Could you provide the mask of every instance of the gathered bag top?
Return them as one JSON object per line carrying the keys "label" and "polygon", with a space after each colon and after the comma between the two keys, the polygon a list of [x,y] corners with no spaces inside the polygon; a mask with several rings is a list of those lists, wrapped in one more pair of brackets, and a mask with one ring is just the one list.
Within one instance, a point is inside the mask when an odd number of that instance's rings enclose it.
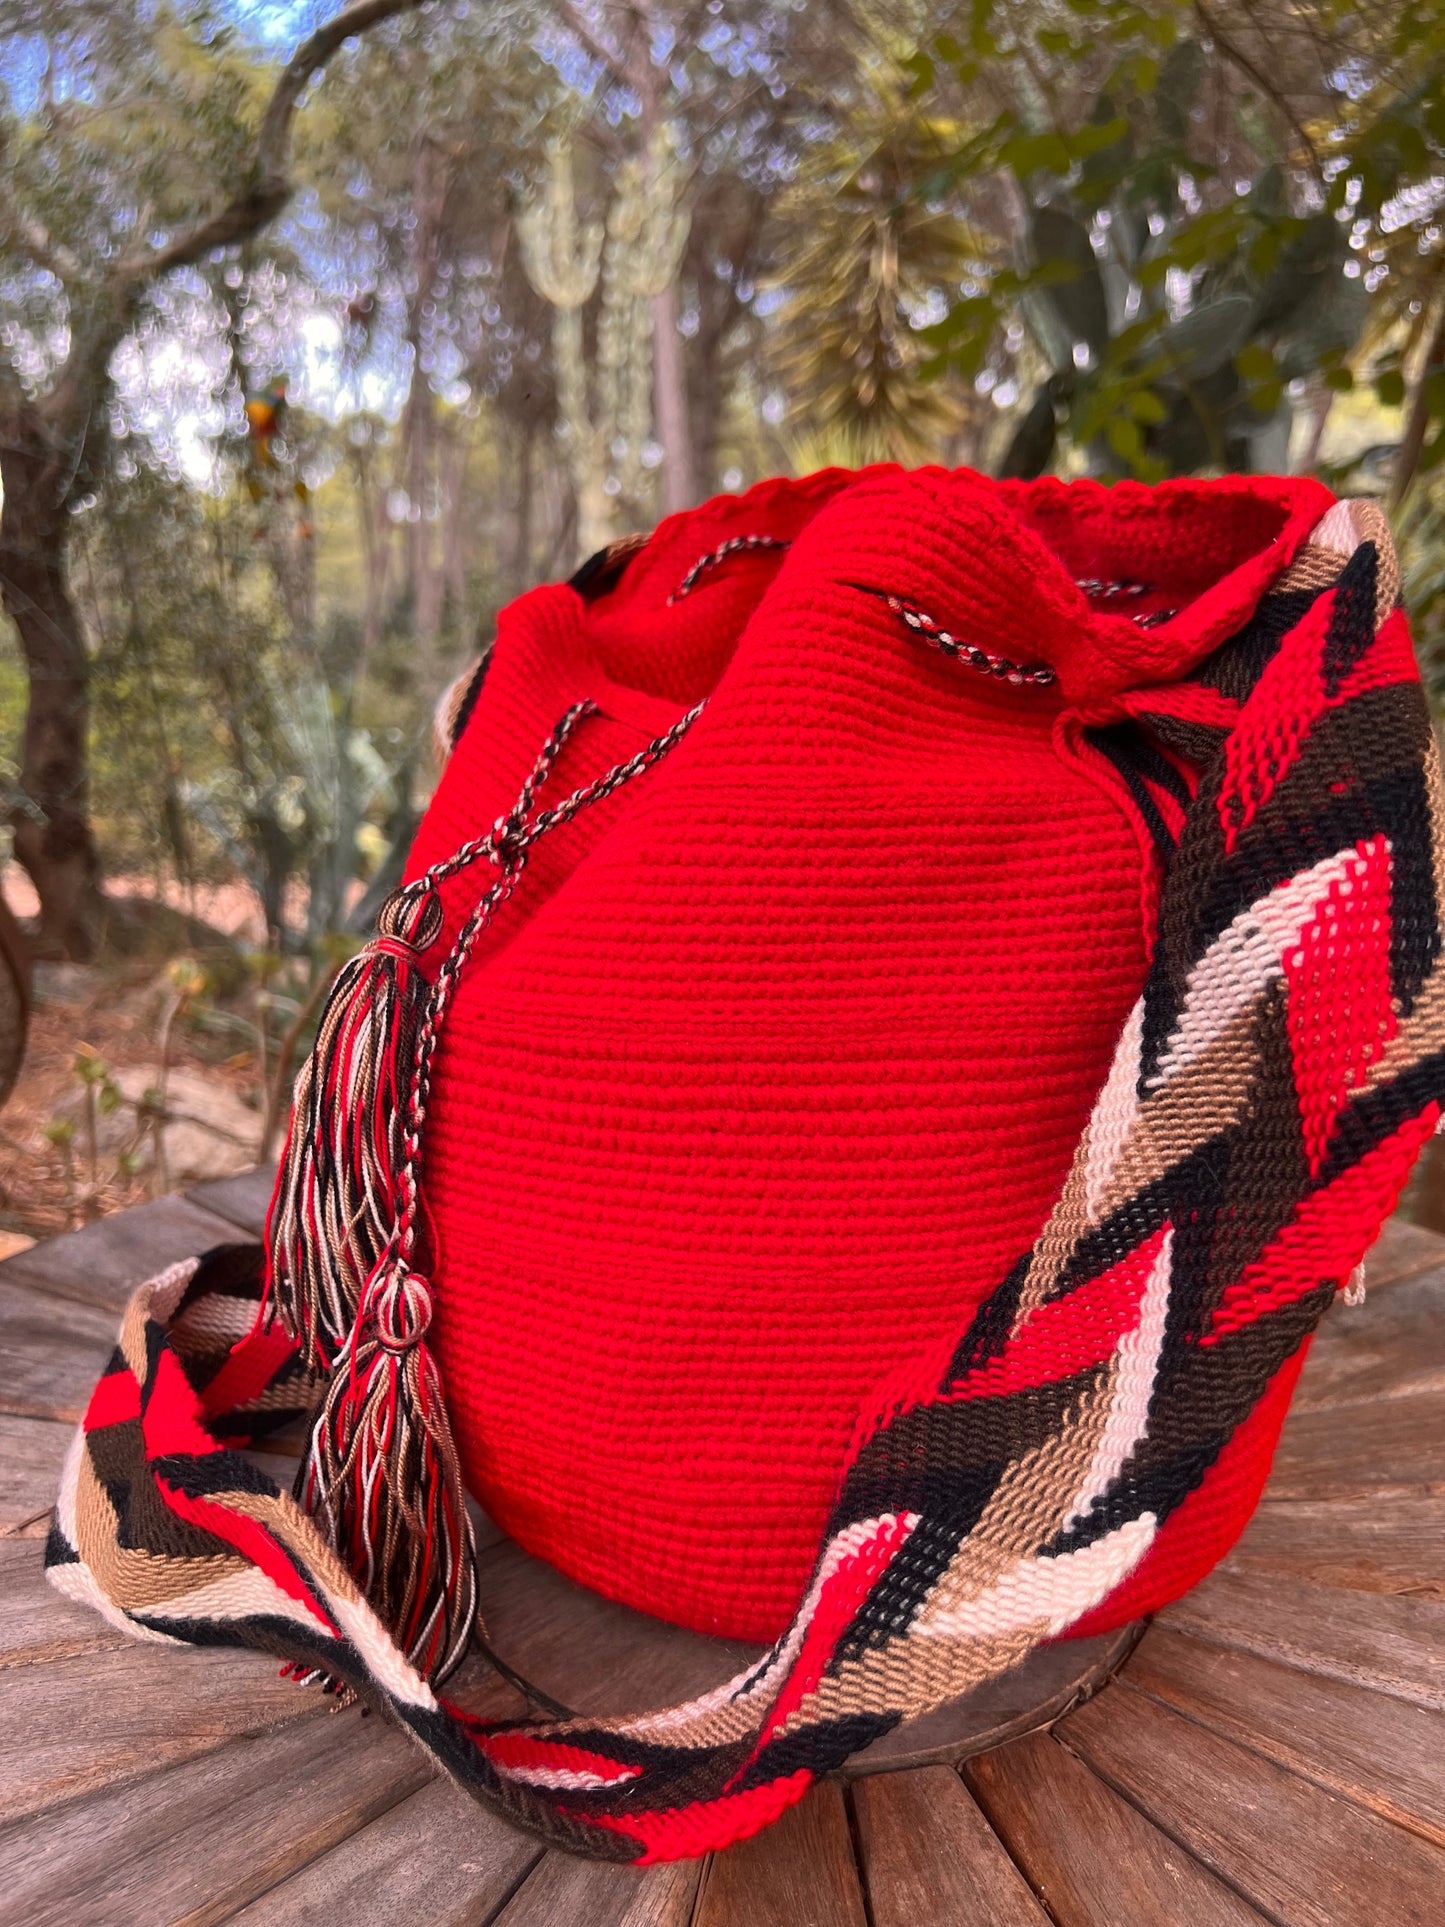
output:
{"label": "gathered bag top", "polygon": [[[53,1582],[142,1635],[251,1645],[403,1722],[476,1795],[563,1847],[629,1861],[692,1856],[754,1832],[860,1747],[1015,1666],[1044,1640],[1109,1631],[1180,1596],[1228,1550],[1257,1502],[1311,1332],[1390,1212],[1445,1096],[1441,795],[1437,755],[1381,513],[1300,478],[1140,484],[995,483],[970,472],[874,470],[771,483],[673,518],[504,610],[494,647],[445,706],[446,764],[400,888],[334,986],[297,1093],[266,1241],[182,1264],[138,1292],[71,1456],[47,1559]],[[482,1721],[444,1695],[479,1628],[469,1491],[516,1541],[598,1592],[681,1625],[766,1644],[763,1659],[693,1703],[611,1720],[567,1713]],[[240,1450],[303,1418],[311,1440],[292,1496]]]}

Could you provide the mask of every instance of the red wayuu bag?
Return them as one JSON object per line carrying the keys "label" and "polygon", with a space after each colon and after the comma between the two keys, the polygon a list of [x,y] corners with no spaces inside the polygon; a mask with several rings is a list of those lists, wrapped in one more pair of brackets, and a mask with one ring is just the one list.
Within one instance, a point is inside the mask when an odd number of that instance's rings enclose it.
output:
{"label": "red wayuu bag", "polygon": [[[450,760],[377,937],[341,973],[298,1095],[267,1238],[177,1267],[137,1295],[70,1462],[48,1558],[53,1582],[144,1634],[257,1645],[391,1713],[478,1796],[564,1847],[623,1860],[690,1856],[749,1834],[882,1732],[1014,1666],[1041,1641],[1114,1628],[1179,1596],[1231,1545],[1257,1500],[1312,1329],[1390,1212],[1445,1093],[1441,784],[1380,512],[1303,480],[997,484],[969,472],[883,470],[771,483],[674,518],[504,612],[493,652],[452,704]],[[473,1719],[440,1691],[473,1636],[476,1582],[464,1487],[524,1546],[599,1592],[686,1626],[770,1643],[760,1662],[696,1702],[626,1718]],[[237,1448],[306,1413],[315,1430],[294,1499]]]}

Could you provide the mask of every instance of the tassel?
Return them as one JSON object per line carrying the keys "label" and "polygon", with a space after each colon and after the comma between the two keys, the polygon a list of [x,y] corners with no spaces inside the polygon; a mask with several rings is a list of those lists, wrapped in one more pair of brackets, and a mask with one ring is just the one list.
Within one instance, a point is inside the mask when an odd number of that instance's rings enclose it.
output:
{"label": "tassel", "polygon": [[408,1100],[420,1020],[429,990],[419,959],[441,934],[444,909],[430,877],[394,892],[381,909],[375,937],[341,969],[327,999],[313,1052],[296,1082],[291,1124],[266,1228],[269,1262],[264,1314],[268,1321],[279,1314],[310,1369],[323,1374],[349,1342],[365,1289],[396,1234],[394,1180],[403,1163]]}
{"label": "tassel", "polygon": [[350,1342],[334,1368],[304,1472],[302,1501],[325,1525],[374,1609],[419,1671],[436,1684],[444,1680],[464,1658],[476,1615],[475,1546],[438,1368],[425,1338],[433,1310],[430,1289],[393,1247],[368,1281]]}
{"label": "tassel", "polygon": [[[459,1664],[468,1647],[476,1610],[475,1546],[438,1367],[425,1339],[432,1315],[431,1287],[416,1269],[422,1138],[436,1049],[456,986],[475,946],[517,884],[536,840],[648,770],[682,740],[701,711],[701,703],[646,747],[547,810],[533,814],[534,801],[568,738],[596,707],[586,699],[568,709],[541,749],[514,805],[490,830],[391,896],[382,908],[376,937],[341,970],[326,1002],[312,1055],[297,1081],[290,1128],[267,1226],[268,1270],[261,1318],[280,1317],[310,1369],[329,1380],[296,1496],[323,1524],[376,1612],[423,1675],[438,1684]],[[444,928],[438,884],[484,858],[495,872],[429,983],[420,961]]]}

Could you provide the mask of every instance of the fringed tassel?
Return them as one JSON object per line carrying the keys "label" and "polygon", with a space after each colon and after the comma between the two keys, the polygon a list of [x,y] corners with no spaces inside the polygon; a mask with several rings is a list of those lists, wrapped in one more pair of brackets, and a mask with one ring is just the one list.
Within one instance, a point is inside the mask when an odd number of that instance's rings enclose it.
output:
{"label": "fringed tassel", "polygon": [[313,1369],[331,1376],[297,1486],[299,1499],[322,1523],[374,1608],[422,1674],[438,1684],[461,1661],[475,1616],[475,1549],[437,1364],[424,1340],[431,1316],[431,1292],[406,1261],[412,1239],[397,1240],[413,1160],[410,1125],[421,1027],[430,990],[420,959],[442,933],[443,905],[431,879],[394,892],[382,909],[375,938],[339,972],[326,1003],[312,1055],[297,1081],[291,1126],[268,1224],[267,1316],[279,1316]]}
{"label": "fringed tassel", "polygon": [[395,1179],[403,1164],[408,1095],[414,1073],[416,1038],[429,987],[420,967],[420,956],[438,940],[444,922],[441,899],[429,879],[395,892],[381,908],[376,935],[339,973],[325,1005],[312,1055],[296,1081],[290,1129],[266,1229],[269,1260],[265,1315],[280,1316],[312,1371],[325,1372],[348,1344],[366,1287],[391,1244],[396,1228]]}
{"label": "fringed tassel", "polygon": [[[298,1497],[323,1523],[378,1614],[416,1667],[435,1684],[446,1678],[466,1653],[476,1615],[475,1547],[437,1365],[425,1341],[433,1310],[429,1286],[412,1266],[418,1238],[421,1142],[434,1056],[453,991],[477,941],[514,888],[536,839],[654,766],[693,726],[700,704],[644,749],[534,817],[534,800],[568,738],[596,707],[585,700],[570,707],[541,749],[512,809],[486,833],[387,899],[376,936],[339,974],[325,1006],[312,1055],[296,1084],[291,1125],[267,1228],[269,1259],[264,1318],[280,1317],[310,1367],[330,1380],[298,1481]],[[429,984],[420,964],[445,923],[437,884],[484,858],[495,871]]]}
{"label": "fringed tassel", "polygon": [[301,1494],[306,1505],[325,1525],[371,1604],[420,1672],[436,1684],[447,1678],[465,1655],[476,1613],[475,1546],[438,1368],[425,1338],[433,1310],[429,1286],[392,1250],[369,1279],[349,1345],[337,1362],[314,1433]]}

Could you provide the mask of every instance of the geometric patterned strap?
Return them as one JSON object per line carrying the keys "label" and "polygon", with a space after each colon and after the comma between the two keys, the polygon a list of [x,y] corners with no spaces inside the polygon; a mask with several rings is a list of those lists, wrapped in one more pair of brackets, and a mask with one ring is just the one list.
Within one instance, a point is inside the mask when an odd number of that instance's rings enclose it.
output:
{"label": "geometric patterned strap", "polygon": [[[70,1456],[47,1560],[53,1582],[141,1637],[256,1646],[341,1684],[406,1726],[475,1795],[559,1846],[620,1861],[678,1858],[721,1847],[764,1826],[827,1771],[892,1727],[1014,1666],[1039,1642],[1160,1604],[1199,1577],[1248,1516],[1310,1331],[1387,1216],[1445,1098],[1445,813],[1432,728],[1411,655],[1388,538],[1369,505],[1338,504],[1243,632],[1183,684],[1133,692],[1126,707],[1153,751],[1131,762],[1176,847],[1162,888],[1153,965],[1050,1222],[951,1343],[885,1385],[860,1419],[809,1589],[788,1632],[758,1664],[694,1702],[627,1718],[478,1721],[445,1702],[399,1651],[310,1517],[235,1449],[307,1414],[315,1391],[284,1333],[259,1331],[260,1248],[227,1247],[172,1270],[138,1292]],[[1164,766],[1195,772],[1185,792]]]}

